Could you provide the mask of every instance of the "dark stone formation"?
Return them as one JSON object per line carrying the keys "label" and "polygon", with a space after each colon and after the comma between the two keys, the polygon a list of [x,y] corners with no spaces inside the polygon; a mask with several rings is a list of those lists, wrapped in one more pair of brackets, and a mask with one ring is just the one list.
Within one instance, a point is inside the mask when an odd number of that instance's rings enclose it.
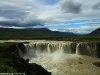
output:
{"label": "dark stone formation", "polygon": [[[35,63],[31,63],[33,64],[28,63],[29,61],[29,59],[25,60],[18,55],[18,51],[16,45],[17,44],[8,45],[10,44],[4,45],[4,46],[0,44],[0,61],[6,60],[4,61],[6,62],[3,62],[7,64],[3,64],[5,66],[9,66],[9,67],[5,69],[7,70],[3,70],[2,73],[6,73],[7,72],[8,73],[13,71],[15,73],[25,73],[25,75],[51,75],[51,72],[49,72],[42,67],[40,67],[42,66]],[[20,48],[24,50],[23,44],[19,43],[18,46],[20,46]],[[5,68],[1,68],[0,66],[0,69],[4,69]],[[7,62],[8,62],[11,61],[10,63],[6,63]]]}
{"label": "dark stone formation", "polygon": [[96,43],[96,47],[97,53],[97,58],[100,58],[100,43]]}
{"label": "dark stone formation", "polygon": [[74,43],[71,43],[71,53],[76,53],[76,45],[78,44]]}
{"label": "dark stone formation", "polygon": [[82,62],[78,62],[80,64],[84,64]]}
{"label": "dark stone formation", "polygon": [[100,62],[95,62],[91,64],[95,65],[94,66],[100,67]]}
{"label": "dark stone formation", "polygon": [[29,59],[26,59],[26,62],[29,63]]}
{"label": "dark stone formation", "polygon": [[25,44],[29,44],[31,42],[22,42]]}
{"label": "dark stone formation", "polygon": [[23,43],[18,43],[17,45],[20,49],[21,50],[23,55],[26,54],[25,47]]}

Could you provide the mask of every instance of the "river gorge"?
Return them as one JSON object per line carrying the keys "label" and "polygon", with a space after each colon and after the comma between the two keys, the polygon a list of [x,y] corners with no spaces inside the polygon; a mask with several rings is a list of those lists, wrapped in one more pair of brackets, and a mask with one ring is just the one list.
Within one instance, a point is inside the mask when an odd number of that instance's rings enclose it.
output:
{"label": "river gorge", "polygon": [[23,52],[18,46],[20,56],[25,59],[29,59],[29,63],[36,63],[40,65],[46,69],[50,72],[52,72],[52,75],[100,75],[100,67],[98,67],[92,64],[95,62],[100,62],[100,42],[80,42],[64,41],[54,41],[38,40],[23,40],[23,41],[21,40],[17,41],[11,40],[9,41],[5,41],[8,42],[22,42],[24,45],[25,49]]}

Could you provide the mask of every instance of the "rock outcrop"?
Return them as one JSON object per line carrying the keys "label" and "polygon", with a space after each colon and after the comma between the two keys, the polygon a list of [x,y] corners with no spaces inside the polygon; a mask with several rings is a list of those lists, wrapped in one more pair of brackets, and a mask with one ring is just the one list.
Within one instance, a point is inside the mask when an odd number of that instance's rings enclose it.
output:
{"label": "rock outcrop", "polygon": [[[25,75],[51,75],[51,72],[49,72],[42,67],[40,67],[42,66],[35,63],[31,64],[27,62],[26,63],[26,59],[25,61],[22,57],[19,56],[18,51],[18,50],[15,43],[3,43],[1,44],[0,42],[0,60],[1,58],[0,63],[0,72],[3,73],[25,73]],[[26,53],[25,52],[23,44],[19,43],[21,44],[17,44],[17,45],[22,51],[22,53]]]}
{"label": "rock outcrop", "polygon": [[100,43],[96,43],[96,47],[97,53],[97,57],[100,58]]}

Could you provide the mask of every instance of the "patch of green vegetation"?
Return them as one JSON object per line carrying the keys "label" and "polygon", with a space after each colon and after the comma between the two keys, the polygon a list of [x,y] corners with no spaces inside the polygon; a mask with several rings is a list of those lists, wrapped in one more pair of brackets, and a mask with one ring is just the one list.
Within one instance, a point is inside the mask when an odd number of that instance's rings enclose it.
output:
{"label": "patch of green vegetation", "polygon": [[100,62],[95,62],[92,64],[98,67],[100,67]]}
{"label": "patch of green vegetation", "polygon": [[14,69],[12,65],[14,63],[12,61],[6,58],[1,58],[0,56],[0,73],[8,73],[17,72],[16,69]]}
{"label": "patch of green vegetation", "polygon": [[0,43],[0,47],[3,48],[9,48],[10,46],[16,44],[12,42],[7,42],[5,43]]}
{"label": "patch of green vegetation", "polygon": [[100,41],[100,36],[48,36],[50,35],[46,36],[48,35],[42,36],[27,36],[29,35],[25,36],[21,35],[22,36],[7,36],[5,37],[1,36],[0,39],[3,40],[8,40],[12,39],[17,40],[50,40],[63,41],[84,41],[87,42],[85,41],[89,42],[92,41],[97,42],[95,41]]}
{"label": "patch of green vegetation", "polygon": [[[0,73],[6,73],[10,72],[8,73],[17,72],[16,69],[14,69],[12,65],[13,65],[13,63],[10,59],[9,53],[9,50],[12,45],[15,45],[15,43],[9,43],[11,42],[7,43],[0,43]],[[10,53],[11,56],[13,54],[11,53]]]}

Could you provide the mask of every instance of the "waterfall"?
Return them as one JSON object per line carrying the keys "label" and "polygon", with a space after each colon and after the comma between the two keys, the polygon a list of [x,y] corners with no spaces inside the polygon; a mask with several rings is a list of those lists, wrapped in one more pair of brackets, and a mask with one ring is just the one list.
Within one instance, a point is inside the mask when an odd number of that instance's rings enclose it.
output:
{"label": "waterfall", "polygon": [[96,46],[95,43],[81,42],[76,42],[62,41],[34,41],[36,42],[32,42],[29,44],[24,44],[26,49],[27,54],[31,57],[31,56],[35,55],[36,51],[43,52],[53,53],[56,52],[70,54],[85,55],[91,56],[95,57],[97,52],[96,50]]}
{"label": "waterfall", "polygon": [[76,49],[76,54],[81,55],[96,56],[97,50],[96,52],[96,47],[95,43],[82,42],[81,42],[77,44]]}
{"label": "waterfall", "polygon": [[50,42],[52,43],[48,42],[41,42],[37,43],[25,44],[26,52],[30,52],[28,51],[33,50],[35,52],[37,50],[41,52],[45,52],[52,53],[57,51],[58,52],[72,54],[70,53],[75,53],[76,45],[74,42],[52,42],[54,43]]}
{"label": "waterfall", "polygon": [[20,57],[23,57],[23,55],[19,47],[16,45],[17,49],[18,49],[18,53]]}
{"label": "waterfall", "polygon": [[[97,48],[99,53],[100,48],[99,50],[100,44],[93,43],[89,42],[76,42],[60,41],[33,41],[28,44],[24,44],[26,51],[25,50],[26,54],[26,57],[24,55],[24,58],[27,58],[29,59],[29,63],[36,63],[40,65],[46,69],[50,72],[52,72],[52,75],[98,75],[100,74],[100,70],[99,68],[94,66],[92,63],[96,61],[100,61],[99,59],[95,58],[94,57],[95,55],[96,57],[97,50]],[[90,56],[94,56],[92,57],[88,57]],[[87,54],[88,56],[86,56]]]}
{"label": "waterfall", "polygon": [[76,49],[76,54],[79,55],[80,53],[80,49],[79,51],[80,47],[80,43],[78,43]]}

